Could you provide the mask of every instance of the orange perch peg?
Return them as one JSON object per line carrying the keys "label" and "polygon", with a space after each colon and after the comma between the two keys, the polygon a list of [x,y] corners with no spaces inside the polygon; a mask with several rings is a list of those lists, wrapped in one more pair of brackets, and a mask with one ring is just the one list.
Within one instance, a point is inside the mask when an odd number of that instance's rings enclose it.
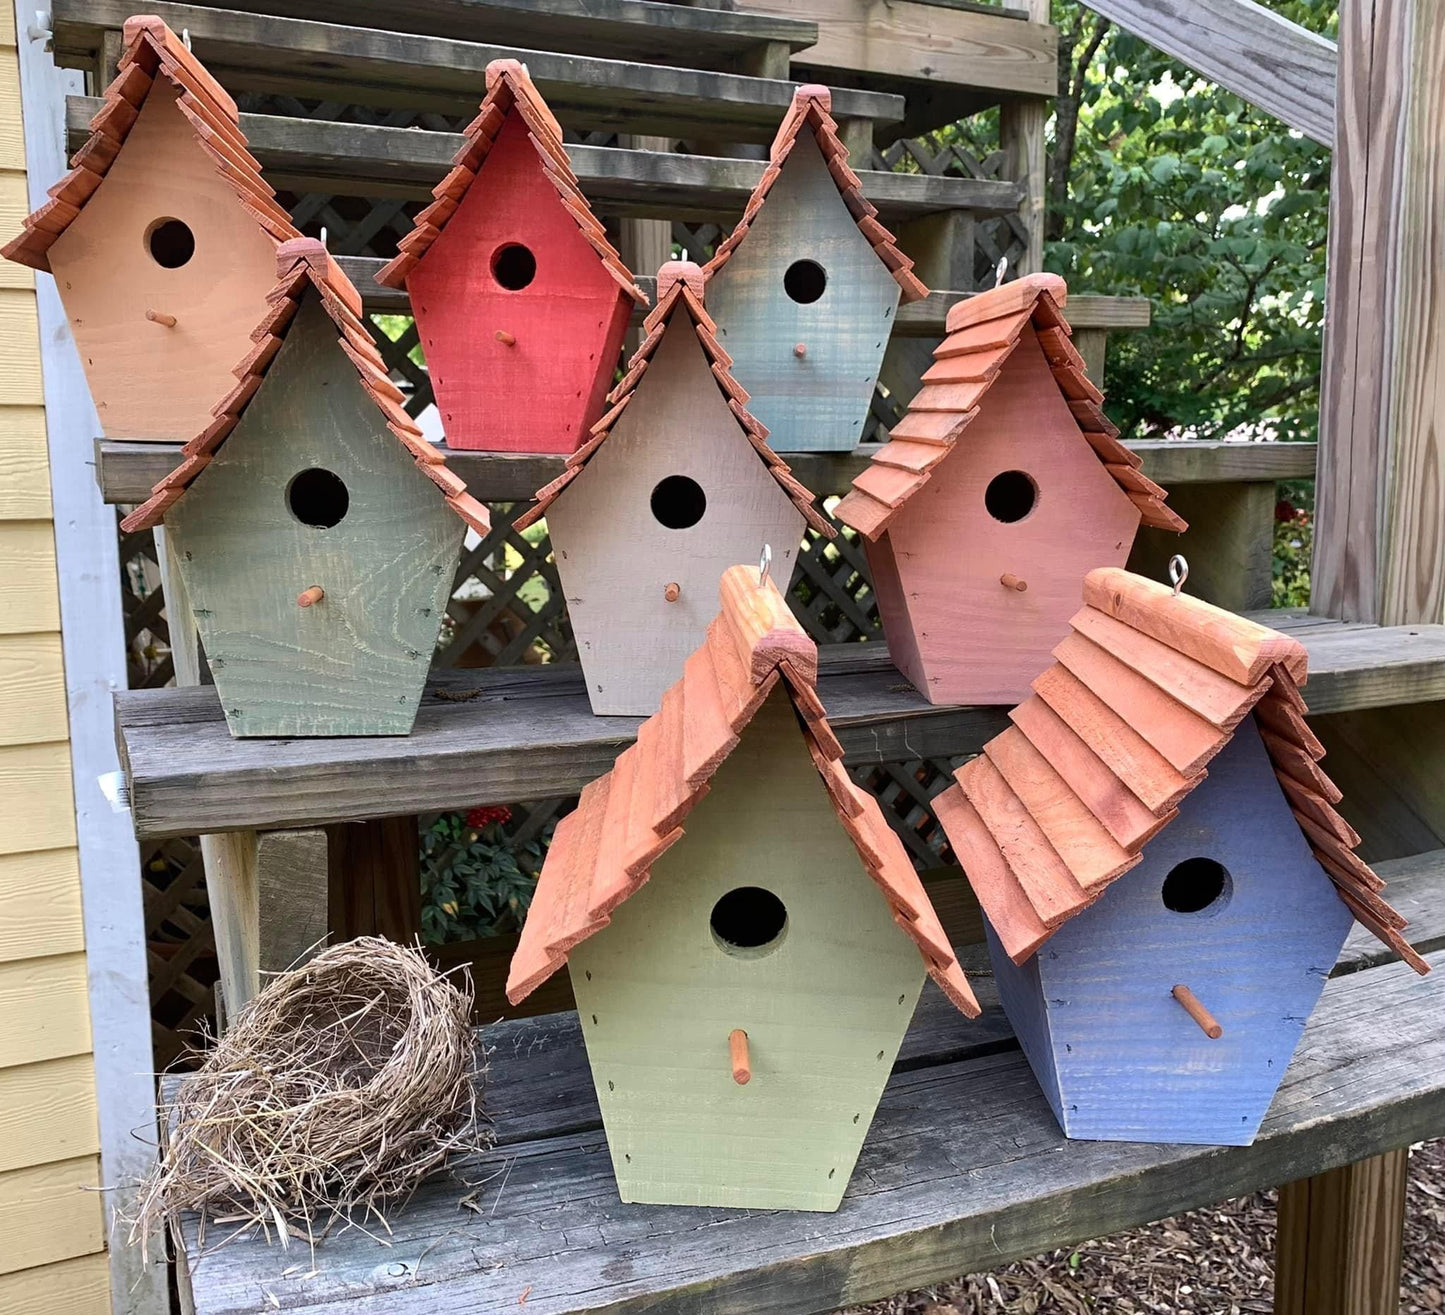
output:
{"label": "orange perch peg", "polygon": [[175,316],[163,312],[147,309],[144,317],[149,321],[167,327],[175,327],[177,320]]}
{"label": "orange perch peg", "polygon": [[1025,592],[1028,586],[1025,580],[1010,573],[1003,573],[1000,578],[1000,583],[1006,588],[1020,592]]}
{"label": "orange perch peg", "polygon": [[795,356],[800,359],[805,358],[807,349],[804,343],[800,342],[794,345],[793,351]]}
{"label": "orange perch peg", "polygon": [[313,585],[302,592],[297,599],[298,605],[303,608],[308,608],[321,601],[325,597],[322,586]]}
{"label": "orange perch peg", "polygon": [[1186,985],[1180,984],[1174,986],[1171,993],[1205,1034],[1211,1039],[1218,1039],[1222,1034],[1222,1026],[1204,1006]]}
{"label": "orange perch peg", "polygon": [[680,596],[680,585],[674,581],[666,584],[663,591],[665,600],[670,603],[677,601]]}
{"label": "orange perch peg", "polygon": [[504,330],[497,330],[494,335],[497,341],[506,346],[510,346],[515,345],[516,339],[514,335]]}
{"label": "orange perch peg", "polygon": [[746,1085],[750,1080],[752,1075],[750,1065],[747,1033],[741,1029],[734,1029],[729,1036],[730,1059],[733,1079],[738,1085]]}

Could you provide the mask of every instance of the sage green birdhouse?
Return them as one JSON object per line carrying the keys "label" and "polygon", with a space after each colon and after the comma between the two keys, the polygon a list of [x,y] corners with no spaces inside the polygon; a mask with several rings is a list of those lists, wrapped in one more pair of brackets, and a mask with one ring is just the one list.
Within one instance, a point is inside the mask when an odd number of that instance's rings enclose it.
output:
{"label": "sage green birdhouse", "polygon": [[406,734],[411,729],[432,657],[466,526],[486,534],[489,518],[406,415],[364,322],[359,295],[317,241],[299,238],[278,247],[278,283],[267,299],[271,310],[252,336],[256,346],[236,369],[237,387],[213,408],[214,422],[184,448],[184,460],[123,523],[127,530],[164,526],[233,736],[330,736]]}
{"label": "sage green birdhouse", "polygon": [[653,716],[607,775],[591,783],[556,831],[510,970],[508,997],[516,1004],[567,962],[621,1197],[626,1202],[822,1210],[838,1208],[927,974],[967,1017],[979,1010],[927,894],[875,801],[850,781],[815,690],[817,653],[770,580],[760,585],[757,568],[737,566],[722,576],[722,611]]}

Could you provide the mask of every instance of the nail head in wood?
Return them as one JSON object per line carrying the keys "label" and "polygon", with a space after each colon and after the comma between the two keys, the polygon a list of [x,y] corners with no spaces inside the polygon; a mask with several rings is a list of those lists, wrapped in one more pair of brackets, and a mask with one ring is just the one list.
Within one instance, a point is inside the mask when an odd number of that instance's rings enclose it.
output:
{"label": "nail head in wood", "polygon": [[515,345],[516,339],[514,335],[504,330],[497,330],[494,335],[497,341],[502,344],[508,346]]}
{"label": "nail head in wood", "polygon": [[741,1029],[734,1029],[729,1036],[730,1059],[733,1079],[738,1085],[746,1085],[751,1079],[751,1073],[747,1033]]}
{"label": "nail head in wood", "polygon": [[1211,1039],[1217,1039],[1222,1036],[1222,1026],[1204,1006],[1186,985],[1179,984],[1174,986],[1171,993],[1205,1034]]}
{"label": "nail head in wood", "polygon": [[298,605],[303,608],[308,608],[321,601],[325,597],[323,588],[317,585],[313,585],[304,590],[297,598]]}
{"label": "nail head in wood", "polygon": [[680,585],[674,581],[666,584],[663,591],[665,600],[670,603],[677,601],[680,596]]}
{"label": "nail head in wood", "polygon": [[177,320],[175,316],[163,312],[147,309],[144,316],[148,321],[159,324],[165,327],[175,327]]}
{"label": "nail head in wood", "polygon": [[1003,573],[1000,578],[1000,583],[1006,588],[1020,592],[1025,592],[1028,587],[1027,582],[1023,579],[1011,573]]}

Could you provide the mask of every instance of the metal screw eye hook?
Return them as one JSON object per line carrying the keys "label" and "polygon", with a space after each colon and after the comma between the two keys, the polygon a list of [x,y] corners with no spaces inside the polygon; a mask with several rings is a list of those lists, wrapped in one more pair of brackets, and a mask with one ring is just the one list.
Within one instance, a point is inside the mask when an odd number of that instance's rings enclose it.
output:
{"label": "metal screw eye hook", "polygon": [[759,588],[765,586],[769,579],[772,557],[772,553],[770,544],[765,543],[760,554],[759,565]]}
{"label": "metal screw eye hook", "polygon": [[1001,256],[996,266],[995,273],[995,287],[999,287],[1004,280],[1008,266],[1008,260],[1007,256]]}
{"label": "metal screw eye hook", "polygon": [[1189,566],[1184,556],[1180,554],[1174,554],[1168,561],[1168,573],[1173,589],[1173,594],[1176,598],[1180,594],[1189,575]]}
{"label": "metal screw eye hook", "polygon": [[320,229],[319,240],[324,249],[327,248],[328,238],[328,229],[323,225]]}
{"label": "metal screw eye hook", "polygon": [[192,48],[191,40],[188,28],[183,27],[182,34],[182,41],[186,50],[190,52]]}

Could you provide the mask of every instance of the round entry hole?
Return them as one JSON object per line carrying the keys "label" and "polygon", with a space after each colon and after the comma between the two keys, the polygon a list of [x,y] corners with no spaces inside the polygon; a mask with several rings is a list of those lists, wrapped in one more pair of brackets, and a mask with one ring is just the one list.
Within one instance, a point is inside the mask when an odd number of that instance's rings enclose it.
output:
{"label": "round entry hole", "polygon": [[804,259],[793,262],[784,273],[784,290],[792,300],[800,304],[812,304],[821,298],[827,286],[827,276],[824,268],[815,261]]}
{"label": "round entry hole", "polygon": [[990,481],[985,491],[985,508],[994,519],[1004,523],[1013,523],[1023,520],[1033,510],[1037,497],[1037,486],[1029,475],[1019,469],[1001,472]]}
{"label": "round entry hole", "polygon": [[697,524],[702,518],[706,508],[706,496],[700,485],[690,477],[674,475],[664,478],[653,489],[650,500],[650,508],[656,520],[666,528],[685,529]]}
{"label": "round entry hole", "polygon": [[295,517],[304,524],[320,528],[328,528],[337,525],[346,516],[349,506],[349,495],[346,485],[337,475],[323,468],[311,468],[301,472],[292,479],[286,494],[288,506]]}
{"label": "round entry hole", "polygon": [[145,242],[150,255],[161,266],[167,268],[177,268],[186,264],[195,253],[195,237],[190,227],[182,221],[174,218],[163,218],[152,224],[146,233]]}
{"label": "round entry hole", "polygon": [[1215,860],[1203,857],[1195,857],[1183,861],[1172,868],[1166,876],[1161,893],[1163,902],[1169,910],[1180,913],[1197,913],[1206,910],[1227,896],[1230,888],[1230,877],[1225,867]]}
{"label": "round entry hole", "polygon": [[786,928],[787,914],[782,901],[770,891],[754,886],[744,886],[728,892],[714,905],[710,918],[711,930],[720,947],[731,953],[746,953],[764,951],[778,942]]}
{"label": "round entry hole", "polygon": [[528,286],[535,278],[537,266],[535,257],[531,250],[520,244],[509,244],[501,247],[495,252],[492,261],[492,273],[498,284],[507,290],[520,290]]}

